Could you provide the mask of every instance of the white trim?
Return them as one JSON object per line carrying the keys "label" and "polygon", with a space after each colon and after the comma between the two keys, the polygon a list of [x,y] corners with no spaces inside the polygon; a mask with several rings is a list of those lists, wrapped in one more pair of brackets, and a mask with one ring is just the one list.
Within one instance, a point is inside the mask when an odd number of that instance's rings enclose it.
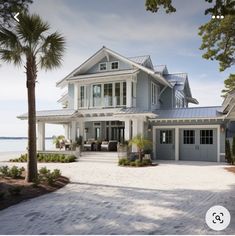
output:
{"label": "white trim", "polygon": [[175,127],[175,160],[178,161],[179,161],[179,151],[180,147],[178,146],[180,146],[179,141],[179,127]]}
{"label": "white trim", "polygon": [[[181,125],[177,126],[173,125],[169,125],[165,126],[153,126],[153,135],[154,135],[157,129],[167,129],[165,128],[173,129],[171,128],[175,129],[175,133],[176,133],[176,129],[184,128],[199,129],[207,129],[216,128],[217,130],[217,162],[218,162],[222,161],[220,159],[220,125]],[[175,135],[175,160],[177,160],[177,155],[179,148],[179,133],[178,131],[178,136]],[[153,148],[155,158],[156,156],[156,148],[157,147]],[[154,136],[153,136],[153,140],[154,140]],[[177,142],[177,146],[176,148],[176,144]],[[155,144],[156,146],[156,143]]]}

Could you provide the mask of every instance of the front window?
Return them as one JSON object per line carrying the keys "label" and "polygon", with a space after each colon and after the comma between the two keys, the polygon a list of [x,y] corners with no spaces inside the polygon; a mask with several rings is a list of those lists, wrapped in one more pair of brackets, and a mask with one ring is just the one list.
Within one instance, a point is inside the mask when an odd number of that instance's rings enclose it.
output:
{"label": "front window", "polygon": [[106,62],[104,63],[100,63],[99,66],[99,70],[102,71],[108,70],[107,69],[107,63]]}
{"label": "front window", "polygon": [[160,130],[160,144],[172,144],[172,130]]}
{"label": "front window", "polygon": [[126,105],[126,82],[123,82],[123,105]]}
{"label": "front window", "polygon": [[120,83],[115,83],[115,103],[117,103],[113,105],[120,106],[121,104],[121,95],[120,91],[121,93],[120,88]]}
{"label": "front window", "polygon": [[113,70],[118,69],[119,65],[119,63],[117,62],[112,62],[111,65],[111,69]]}
{"label": "front window", "polygon": [[101,106],[101,84],[97,84],[99,85],[93,85],[93,106]]}
{"label": "front window", "polygon": [[213,130],[200,130],[200,144],[213,144]]}
{"label": "front window", "polygon": [[110,106],[114,105],[113,104],[112,99],[112,93],[113,93],[112,89],[113,91],[112,86],[113,86],[111,82],[110,84],[104,84],[104,101],[105,107]]}
{"label": "front window", "polygon": [[85,107],[85,86],[81,86],[80,89],[80,107]]}
{"label": "front window", "polygon": [[184,144],[195,144],[195,131],[193,130],[184,130]]}
{"label": "front window", "polygon": [[151,89],[151,97],[152,103],[153,105],[157,104],[157,85],[153,83],[152,82]]}

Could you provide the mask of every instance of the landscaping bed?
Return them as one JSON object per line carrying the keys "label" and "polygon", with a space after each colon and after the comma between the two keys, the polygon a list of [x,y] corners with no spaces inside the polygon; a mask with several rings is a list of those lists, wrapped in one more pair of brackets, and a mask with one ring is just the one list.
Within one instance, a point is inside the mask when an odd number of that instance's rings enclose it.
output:
{"label": "landscaping bed", "polygon": [[155,166],[158,164],[153,164],[151,160],[152,159],[144,159],[141,161],[138,159],[122,158],[120,160],[119,158],[118,165],[121,166],[136,167],[142,167],[151,166]]}
{"label": "landscaping bed", "polygon": [[231,167],[225,167],[226,170],[235,174],[235,166]]}
{"label": "landscaping bed", "polygon": [[[25,183],[25,170],[23,169],[16,171],[11,171],[12,167],[8,173],[10,174],[3,175],[1,171],[0,180],[0,210],[1,210],[25,200],[40,196],[54,191],[65,186],[65,185],[69,183],[69,179],[65,177],[58,174],[58,170],[51,172],[44,167],[39,170],[39,180],[33,183]],[[16,173],[17,171],[18,175],[13,175],[10,173]],[[53,174],[56,173],[57,175]]]}
{"label": "landscaping bed", "polygon": [[[37,161],[40,162],[52,162],[65,163],[74,162],[76,161],[76,157],[73,155],[60,154],[50,153],[46,154],[42,153],[38,153],[37,156]],[[14,159],[10,159],[10,162],[27,162],[27,154],[23,154],[18,158]]]}

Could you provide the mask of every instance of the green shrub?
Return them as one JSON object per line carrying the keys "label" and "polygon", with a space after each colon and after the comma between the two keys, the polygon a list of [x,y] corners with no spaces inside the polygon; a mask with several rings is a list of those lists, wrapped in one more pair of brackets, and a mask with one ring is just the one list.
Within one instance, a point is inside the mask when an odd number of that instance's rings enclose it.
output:
{"label": "green shrub", "polygon": [[226,159],[228,163],[232,164],[233,162],[233,158],[231,152],[230,144],[229,140],[226,140],[225,145],[225,159]]}
{"label": "green shrub", "polygon": [[130,164],[130,166],[136,166],[136,163],[133,161],[131,161]]}
{"label": "green shrub", "polygon": [[20,167],[14,166],[13,167],[9,169],[9,177],[12,177],[14,179],[20,178],[22,176],[22,172],[25,170],[24,167],[18,168]]}
{"label": "green shrub", "polygon": [[149,159],[144,159],[142,162],[144,166],[147,166],[152,164],[152,161]]}
{"label": "green shrub", "polygon": [[[42,167],[39,171],[39,173],[38,178],[39,182],[45,182],[49,185],[53,185],[57,179],[61,176],[61,171],[59,169],[55,169],[51,172],[50,170],[45,167]],[[35,183],[36,186],[39,183]]]}
{"label": "green shrub", "polygon": [[13,187],[8,190],[11,195],[14,196],[19,196],[20,195],[23,188],[22,186],[16,186],[14,187]]}
{"label": "green shrub", "polygon": [[135,163],[136,167],[140,167],[143,166],[143,161],[142,163],[139,159],[135,161]]}
{"label": "green shrub", "polygon": [[[38,162],[60,162],[64,163],[73,162],[76,160],[76,157],[72,155],[58,154],[49,153],[47,154],[39,153],[38,152],[37,157]],[[26,162],[27,160],[27,154],[23,155],[22,155],[18,158],[9,160],[12,162]]]}
{"label": "green shrub", "polygon": [[20,167],[14,166],[11,168],[10,168],[7,166],[3,166],[1,167],[0,168],[0,175],[4,177],[10,177],[16,179],[16,178],[20,178],[22,176],[22,172],[25,170],[24,167],[18,168]]}
{"label": "green shrub", "polygon": [[7,166],[1,166],[0,169],[0,175],[4,177],[7,177],[9,174],[9,167]]}

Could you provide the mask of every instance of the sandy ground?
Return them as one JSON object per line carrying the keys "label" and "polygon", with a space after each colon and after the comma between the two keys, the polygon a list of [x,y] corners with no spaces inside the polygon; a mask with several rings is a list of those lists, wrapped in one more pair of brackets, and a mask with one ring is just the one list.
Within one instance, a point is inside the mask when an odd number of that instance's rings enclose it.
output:
{"label": "sandy ground", "polygon": [[[46,166],[50,168],[60,168],[63,174],[71,178],[71,184],[55,192],[13,206],[0,212],[0,234],[235,234],[235,175],[225,170],[224,165],[213,163],[185,162],[160,162],[159,166],[143,168],[132,168],[118,167],[116,163],[117,157],[101,153],[96,157],[89,155],[83,156],[79,162],[66,164],[40,164],[40,166]],[[225,231],[217,232],[209,229],[204,220],[206,212],[212,205],[222,205],[230,211],[232,217],[230,225]]]}

